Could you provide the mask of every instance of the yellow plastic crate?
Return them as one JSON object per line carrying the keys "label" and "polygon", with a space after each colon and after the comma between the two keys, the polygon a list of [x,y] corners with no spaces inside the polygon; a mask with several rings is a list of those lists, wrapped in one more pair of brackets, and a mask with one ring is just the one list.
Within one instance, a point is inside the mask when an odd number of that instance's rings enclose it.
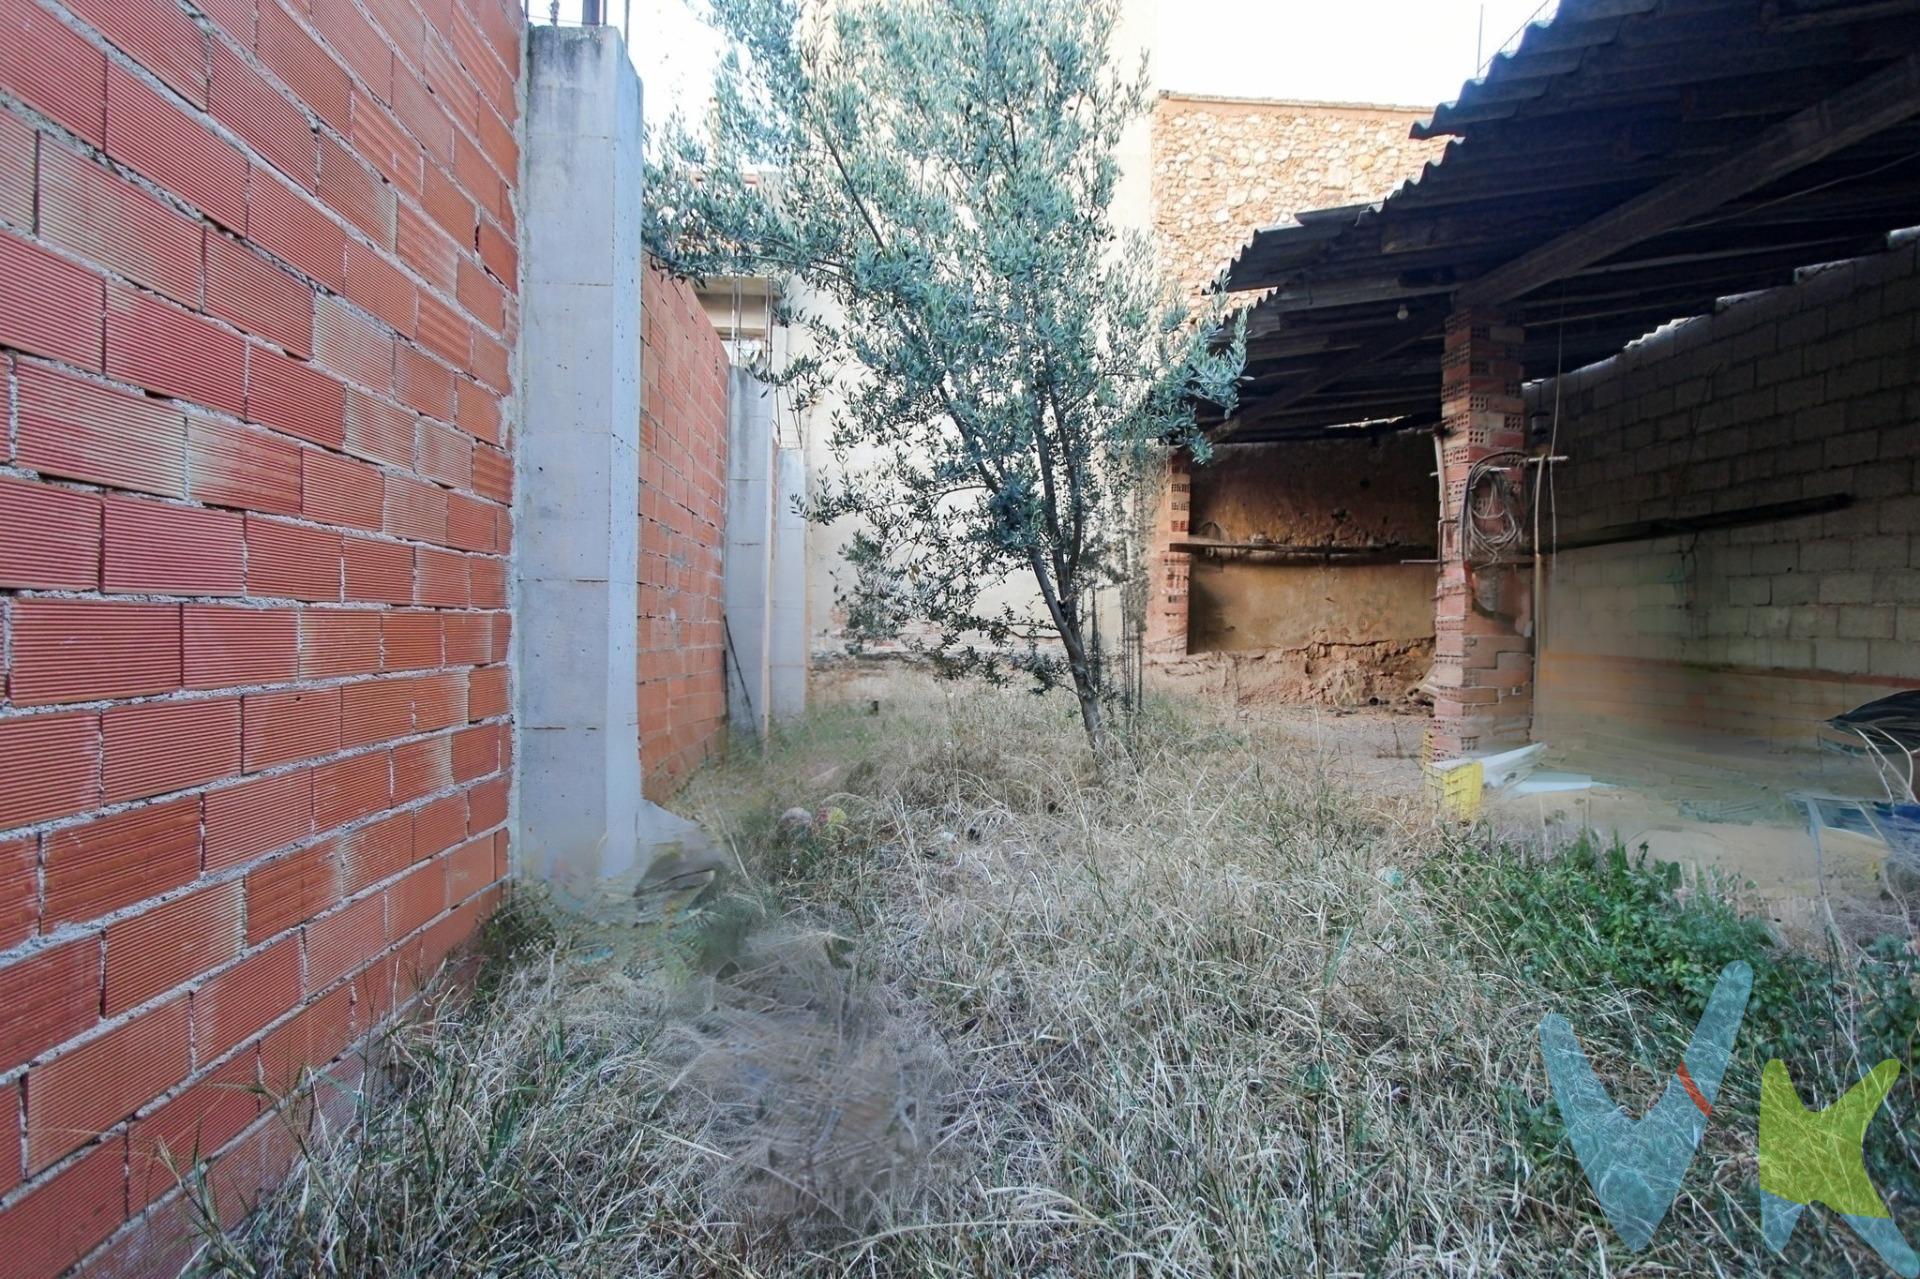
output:
{"label": "yellow plastic crate", "polygon": [[1484,765],[1479,761],[1467,761],[1444,767],[1430,762],[1426,769],[1426,784],[1428,792],[1444,815],[1466,821],[1477,819],[1481,810],[1484,792]]}

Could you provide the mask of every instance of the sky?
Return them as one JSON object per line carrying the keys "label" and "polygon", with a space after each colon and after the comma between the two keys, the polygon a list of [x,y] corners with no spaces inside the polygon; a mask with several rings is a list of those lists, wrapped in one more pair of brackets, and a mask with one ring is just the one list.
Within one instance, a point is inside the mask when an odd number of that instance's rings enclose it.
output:
{"label": "sky", "polygon": [[[1541,7],[1541,0],[1159,0],[1152,65],[1158,89],[1239,96],[1378,103],[1420,107],[1451,100],[1477,69],[1476,53],[1487,59]],[[644,83],[649,120],[662,120],[672,104],[695,109],[704,99],[717,44],[685,0],[603,0],[613,22],[620,23],[631,13],[630,46]],[[578,18],[581,0],[562,0],[562,16]],[[532,0],[536,16],[546,13],[544,0]]]}
{"label": "sky", "polygon": [[1484,22],[1483,57],[1488,57],[1540,7],[1540,0],[1369,0],[1162,0],[1155,52],[1155,77],[1161,89],[1241,96],[1380,103],[1424,107],[1451,100],[1476,70],[1476,40]]}

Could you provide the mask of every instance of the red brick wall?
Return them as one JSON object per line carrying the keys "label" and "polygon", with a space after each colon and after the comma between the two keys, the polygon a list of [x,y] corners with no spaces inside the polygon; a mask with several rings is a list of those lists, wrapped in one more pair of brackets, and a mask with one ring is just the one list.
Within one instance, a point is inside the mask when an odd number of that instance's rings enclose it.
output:
{"label": "red brick wall", "polygon": [[0,1266],[14,1279],[51,1275],[90,1255],[89,1271],[158,1273],[178,1262],[182,1203],[162,1157],[225,1150],[213,1173],[223,1209],[233,1214],[288,1166],[294,1139],[241,1083],[285,1091],[303,1067],[325,1068],[392,1011],[494,902],[504,870],[508,773],[509,352],[514,340],[517,12],[498,0],[0,0],[0,372],[11,409],[0,446]]}
{"label": "red brick wall", "polygon": [[1168,459],[1167,476],[1160,494],[1151,544],[1147,547],[1148,599],[1144,641],[1148,658],[1162,661],[1187,656],[1189,646],[1189,598],[1191,579],[1191,554],[1169,550],[1173,538],[1189,536],[1192,489],[1191,461],[1182,454]]}
{"label": "red brick wall", "polygon": [[642,768],[646,794],[656,800],[669,795],[690,769],[720,748],[726,723],[722,571],[727,457],[728,356],[691,287],[648,269],[643,288],[643,394],[638,661]]}
{"label": "red brick wall", "polygon": [[1447,317],[1442,372],[1442,417],[1446,437],[1441,460],[1446,496],[1441,514],[1440,567],[1435,592],[1435,658],[1429,681],[1434,691],[1433,744],[1438,757],[1449,758],[1526,743],[1532,719],[1533,671],[1531,576],[1523,565],[1474,563],[1461,536],[1460,518],[1473,465],[1497,453],[1526,448],[1525,415],[1518,350],[1524,334],[1491,311],[1461,308]]}

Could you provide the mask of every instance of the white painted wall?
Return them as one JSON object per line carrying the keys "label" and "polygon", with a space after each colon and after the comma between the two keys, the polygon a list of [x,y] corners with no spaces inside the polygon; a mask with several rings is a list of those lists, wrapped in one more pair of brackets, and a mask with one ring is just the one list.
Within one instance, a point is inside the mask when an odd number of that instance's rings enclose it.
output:
{"label": "white painted wall", "polygon": [[808,523],[797,504],[804,501],[809,490],[806,453],[798,445],[777,450],[773,539],[768,597],[769,625],[768,673],[771,714],[776,721],[796,717],[806,710],[809,660],[805,561],[807,552]]}
{"label": "white painted wall", "polygon": [[736,367],[730,373],[727,512],[723,594],[726,626],[729,722],[734,729],[757,737],[767,730],[772,702],[769,669],[772,615],[769,599],[775,520],[775,451],[772,389],[745,369]]}

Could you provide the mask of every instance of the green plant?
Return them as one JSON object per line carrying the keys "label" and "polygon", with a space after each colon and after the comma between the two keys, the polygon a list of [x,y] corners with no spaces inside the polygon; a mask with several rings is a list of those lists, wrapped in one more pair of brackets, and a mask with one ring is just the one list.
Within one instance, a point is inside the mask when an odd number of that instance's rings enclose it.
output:
{"label": "green plant", "polygon": [[[1770,1058],[1786,1060],[1809,1105],[1823,1105],[1839,1096],[1876,1062],[1892,1056],[1911,1069],[1920,1025],[1920,960],[1906,939],[1883,938],[1864,947],[1849,965],[1826,962],[1778,944],[1762,922],[1740,914],[1710,879],[1688,884],[1679,866],[1586,838],[1545,857],[1467,844],[1429,862],[1422,875],[1460,908],[1446,917],[1451,930],[1539,981],[1597,1045],[1632,1061],[1656,1082],[1683,1044],[1722,968],[1738,959],[1753,966],[1754,982],[1718,1113],[1726,1116],[1715,1139],[1724,1141],[1730,1128],[1752,1139],[1760,1071]],[[1896,1214],[1920,1205],[1920,1169],[1913,1125],[1920,1122],[1920,1090],[1907,1072],[1867,1132],[1867,1166]],[[1513,1129],[1538,1162],[1562,1139],[1559,1118],[1543,1098],[1530,1105],[1517,1096],[1505,1102]],[[1751,1202],[1754,1182],[1730,1198]]]}
{"label": "green plant", "polygon": [[[804,330],[811,348],[763,374],[804,402],[839,396],[829,441],[839,470],[820,479],[807,513],[818,520],[856,519],[845,604],[854,635],[903,639],[949,672],[1001,679],[1009,666],[1075,693],[1087,738],[1102,744],[1101,661],[1094,644],[1094,590],[1138,574],[1136,494],[1173,447],[1207,448],[1194,426],[1196,396],[1231,408],[1244,356],[1244,324],[1217,342],[1218,307],[1198,322],[1157,282],[1150,244],[1120,229],[1114,213],[1122,134],[1150,105],[1144,69],[1115,67],[1111,41],[1121,14],[1115,0],[711,0],[712,19],[728,46],[705,135],[669,128],[648,171],[647,245],[669,270],[686,276],[769,275],[786,284],[786,317]],[[1030,580],[1040,607],[992,603],[996,586]]]}
{"label": "green plant", "polygon": [[1868,1167],[1895,1215],[1920,1208],[1920,1159],[1916,1159],[1916,1147],[1920,1145],[1920,1087],[1914,1073],[1920,1066],[1915,1050],[1920,1034],[1920,959],[1908,939],[1885,937],[1866,946],[1854,968],[1857,1013],[1850,1028],[1858,1043],[1846,1041],[1830,1076],[1837,1084],[1843,1070],[1855,1076],[1888,1056],[1900,1061],[1904,1069],[1880,1115],[1869,1129],[1866,1151]]}
{"label": "green plant", "polygon": [[1818,1039],[1825,1026],[1805,1024],[1810,1001],[1830,980],[1824,965],[1778,945],[1763,922],[1740,913],[1710,880],[1686,885],[1680,865],[1650,860],[1644,849],[1634,854],[1617,841],[1605,846],[1588,834],[1544,857],[1522,849],[1467,847],[1427,864],[1422,875],[1429,884],[1445,883],[1447,896],[1463,907],[1452,923],[1555,993],[1582,999],[1598,989],[1628,992],[1647,1007],[1670,1016],[1672,1026],[1690,1026],[1696,1021],[1724,967],[1741,960],[1753,965],[1754,983],[1740,1040],[1748,1054],[1783,1055]]}
{"label": "green plant", "polygon": [[[903,679],[878,716],[830,704],[759,751],[704,769],[678,802],[731,842],[746,872],[666,930],[604,929],[523,950],[489,1002],[435,1002],[439,1020],[395,1037],[395,1091],[325,1142],[245,1234],[223,1241],[209,1263],[249,1275],[749,1275],[810,1279],[857,1273],[979,1279],[1035,1275],[1513,1275],[1869,1273],[1840,1231],[1802,1228],[1781,1264],[1754,1230],[1753,1108],[1734,1071],[1683,1193],[1650,1252],[1628,1257],[1607,1236],[1576,1164],[1563,1153],[1534,1038],[1542,1011],[1566,1012],[1629,1107],[1663,1085],[1702,982],[1731,956],[1803,976],[1811,1014],[1860,1028],[1825,1042],[1865,1056],[1911,1032],[1914,964],[1892,945],[1845,969],[1781,951],[1708,885],[1609,847],[1530,856],[1430,824],[1417,800],[1340,784],[1326,759],[1259,725],[1154,708],[1129,766],[1094,776],[1073,724],[1033,697]],[[848,813],[843,835],[790,865],[778,814],[837,806]],[[1898,1129],[1877,1121],[1868,1158],[1895,1212],[1906,1212]],[[1795,1082],[1858,1075],[1836,1052]]]}

